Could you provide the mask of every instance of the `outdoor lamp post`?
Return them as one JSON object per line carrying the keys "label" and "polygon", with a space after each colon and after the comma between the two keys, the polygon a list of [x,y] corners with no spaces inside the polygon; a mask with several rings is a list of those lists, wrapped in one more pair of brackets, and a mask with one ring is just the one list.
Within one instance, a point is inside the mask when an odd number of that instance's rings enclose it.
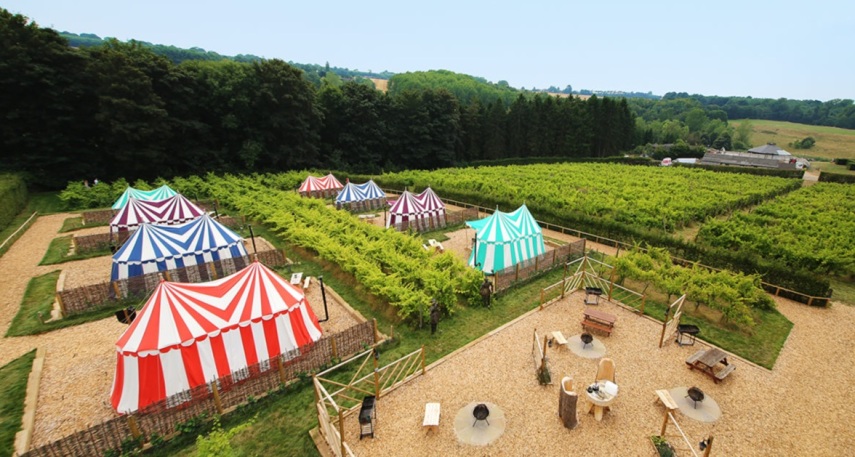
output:
{"label": "outdoor lamp post", "polygon": [[328,310],[327,306],[327,302],[325,294],[325,289],[323,281],[323,276],[319,274],[318,279],[322,295],[323,305],[324,305],[325,317],[324,319],[319,321],[320,322],[325,322],[329,320]]}

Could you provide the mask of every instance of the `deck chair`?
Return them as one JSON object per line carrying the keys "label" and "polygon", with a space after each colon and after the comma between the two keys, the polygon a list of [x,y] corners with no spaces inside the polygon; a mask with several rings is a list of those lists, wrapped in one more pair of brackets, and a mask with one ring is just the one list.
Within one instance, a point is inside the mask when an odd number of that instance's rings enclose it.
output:
{"label": "deck chair", "polygon": [[615,383],[615,366],[614,361],[610,358],[603,358],[599,361],[597,373],[595,378],[595,382],[603,380],[607,380]]}

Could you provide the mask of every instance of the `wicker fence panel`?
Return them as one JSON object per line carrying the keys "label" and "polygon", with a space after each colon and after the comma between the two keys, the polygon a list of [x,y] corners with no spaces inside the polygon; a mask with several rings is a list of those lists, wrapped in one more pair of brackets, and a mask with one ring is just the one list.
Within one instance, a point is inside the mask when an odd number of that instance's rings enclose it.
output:
{"label": "wicker fence panel", "polygon": [[585,240],[583,239],[564,245],[540,255],[535,258],[528,259],[513,266],[495,273],[495,291],[502,291],[512,286],[515,282],[524,280],[541,272],[560,266],[569,261],[574,260],[584,255],[585,247]]}
{"label": "wicker fence panel", "polygon": [[471,220],[477,219],[479,214],[477,208],[467,208],[463,210],[455,212],[447,212],[446,217],[446,221],[447,225],[451,225]]}
{"label": "wicker fence panel", "polygon": [[[68,316],[96,309],[115,306],[117,298],[138,297],[145,297],[156,288],[160,281],[162,275],[164,279],[177,282],[193,283],[206,282],[229,275],[241,270],[250,264],[253,259],[249,256],[225,259],[201,265],[196,265],[123,279],[112,282],[107,282],[60,291],[58,295],[64,314]],[[285,255],[280,251],[274,250],[262,251],[257,254],[259,261],[268,266],[273,267],[284,265],[286,261]]]}
{"label": "wicker fence panel", "polygon": [[103,223],[107,222],[108,223],[112,220],[115,215],[115,211],[111,209],[109,210],[100,210],[86,211],[82,213],[84,225]]}
{"label": "wicker fence panel", "polygon": [[[336,340],[338,359],[355,355],[374,343],[374,322],[366,321],[336,334],[324,336],[317,342],[306,347],[254,365],[245,370],[222,377],[215,382],[220,401],[219,409],[226,410],[249,402],[251,397],[257,397],[277,389],[282,385],[310,373],[316,372],[336,361],[332,349],[332,339]],[[200,417],[209,418],[220,413],[210,385],[202,385],[149,406],[130,415],[135,421],[144,439],[149,439],[153,436],[167,437],[179,432],[180,425]],[[27,452],[24,456],[29,457],[56,456],[81,456],[102,455],[107,451],[121,448],[123,444],[132,438],[128,417],[122,416],[68,436]],[[278,360],[283,360],[281,370]]]}

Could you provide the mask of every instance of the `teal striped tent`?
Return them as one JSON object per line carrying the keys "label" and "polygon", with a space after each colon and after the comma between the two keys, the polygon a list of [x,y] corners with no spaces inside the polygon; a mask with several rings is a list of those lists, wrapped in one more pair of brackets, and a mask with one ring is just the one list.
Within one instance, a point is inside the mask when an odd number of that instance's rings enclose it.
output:
{"label": "teal striped tent", "polygon": [[167,199],[176,195],[176,192],[167,185],[164,185],[156,189],[149,191],[145,191],[130,187],[127,188],[112,206],[112,209],[116,210],[121,209],[128,203],[128,198],[134,198],[143,201],[159,201]]}
{"label": "teal striped tent", "polygon": [[486,218],[465,223],[476,231],[476,239],[474,248],[468,263],[488,274],[494,273],[545,253],[545,247],[541,228],[534,219],[524,204],[520,208],[510,213],[505,213],[498,210]]}

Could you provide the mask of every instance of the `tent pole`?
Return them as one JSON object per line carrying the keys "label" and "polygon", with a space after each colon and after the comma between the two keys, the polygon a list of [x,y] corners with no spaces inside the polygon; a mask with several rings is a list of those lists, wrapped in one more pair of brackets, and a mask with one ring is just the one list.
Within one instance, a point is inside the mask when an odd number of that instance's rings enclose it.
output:
{"label": "tent pole", "polygon": [[254,234],[251,225],[249,226],[249,230],[252,242],[254,254],[257,261],[257,252],[256,245],[254,237]]}

